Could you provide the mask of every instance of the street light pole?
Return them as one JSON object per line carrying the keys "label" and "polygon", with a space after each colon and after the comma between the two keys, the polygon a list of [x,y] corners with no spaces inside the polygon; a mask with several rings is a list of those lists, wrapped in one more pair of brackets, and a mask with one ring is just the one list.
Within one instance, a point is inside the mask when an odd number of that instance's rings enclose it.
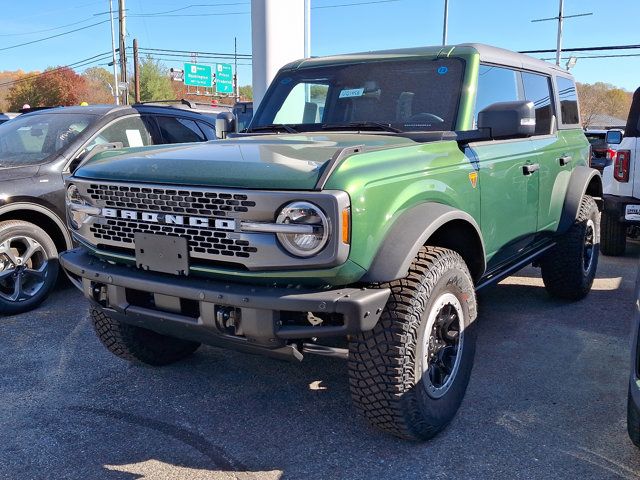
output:
{"label": "street light pole", "polygon": [[119,105],[118,84],[116,57],[115,37],[114,26],[113,13],[112,0],[109,0],[109,10],[111,26],[111,33],[112,53],[113,75],[114,88],[112,88],[112,91],[116,105]]}
{"label": "street light pole", "polygon": [[448,24],[448,6],[449,2],[450,1],[446,0],[444,2],[444,10],[443,31],[443,36],[442,45],[446,45],[447,44]]}

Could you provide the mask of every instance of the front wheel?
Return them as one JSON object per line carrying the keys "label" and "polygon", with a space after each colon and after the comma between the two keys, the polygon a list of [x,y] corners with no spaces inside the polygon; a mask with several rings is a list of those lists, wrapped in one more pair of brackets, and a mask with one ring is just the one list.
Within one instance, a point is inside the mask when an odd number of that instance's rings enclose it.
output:
{"label": "front wheel", "polygon": [[471,372],[475,349],[475,333],[472,323],[476,318],[476,298],[472,278],[462,258],[454,251],[436,247],[423,247],[414,261],[407,276],[390,284],[391,296],[379,321],[373,330],[359,334],[351,339],[349,346],[349,377],[351,394],[355,406],[373,426],[399,437],[414,440],[425,440],[434,436],[452,420],[462,402]]}
{"label": "front wheel", "polygon": [[46,232],[35,225],[25,221],[9,220],[0,223],[0,314],[15,314],[24,312],[32,309],[39,305],[48,295],[55,285],[58,272],[58,253],[54,242]]}
{"label": "front wheel", "polygon": [[90,315],[96,334],[104,346],[113,354],[132,363],[143,363],[154,366],[162,366],[171,364],[187,357],[199,348],[199,343],[160,334],[154,331],[124,323],[112,317],[98,307],[91,307]]}
{"label": "front wheel", "polygon": [[540,264],[542,277],[546,290],[551,296],[573,301],[582,299],[588,294],[592,286],[596,273],[599,255],[600,217],[596,201],[590,196],[586,195],[582,198],[577,217],[572,226],[558,238],[556,244],[541,260]]}

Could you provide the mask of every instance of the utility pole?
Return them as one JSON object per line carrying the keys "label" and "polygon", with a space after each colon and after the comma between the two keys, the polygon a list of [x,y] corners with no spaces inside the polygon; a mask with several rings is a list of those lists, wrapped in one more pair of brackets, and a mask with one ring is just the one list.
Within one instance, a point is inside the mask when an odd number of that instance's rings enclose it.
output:
{"label": "utility pole", "polygon": [[448,24],[448,6],[449,2],[450,1],[446,0],[444,2],[444,9],[443,30],[443,37],[442,44],[443,46],[447,44]]}
{"label": "utility pole", "polygon": [[113,85],[112,92],[116,105],[119,105],[118,77],[117,74],[116,54],[114,24],[112,0],[109,0],[109,9],[111,28],[112,57],[113,73]]}
{"label": "utility pole", "polygon": [[[119,48],[120,58],[121,80],[122,84],[127,85],[127,69],[126,46],[126,13],[125,0],[118,0],[119,8]],[[128,89],[126,86],[123,90],[123,104],[128,104]]]}
{"label": "utility pole", "polygon": [[564,0],[559,0],[559,4],[558,23],[557,37],[556,60],[556,65],[558,66],[560,65],[562,45],[562,40],[563,16],[563,12]]}
{"label": "utility pole", "polygon": [[134,91],[135,103],[140,103],[140,78],[139,63],[138,44],[138,40],[134,38],[133,43],[133,55],[134,77]]}
{"label": "utility pole", "polygon": [[235,102],[237,103],[239,100],[239,86],[238,82],[237,55],[237,37],[234,37],[234,86]]}
{"label": "utility pole", "polygon": [[559,0],[559,12],[557,17],[544,18],[532,20],[532,22],[540,22],[554,20],[558,21],[557,39],[556,56],[556,65],[560,66],[562,49],[563,20],[568,18],[572,18],[593,15],[593,12],[588,13],[584,13],[572,15],[564,15],[564,0]]}

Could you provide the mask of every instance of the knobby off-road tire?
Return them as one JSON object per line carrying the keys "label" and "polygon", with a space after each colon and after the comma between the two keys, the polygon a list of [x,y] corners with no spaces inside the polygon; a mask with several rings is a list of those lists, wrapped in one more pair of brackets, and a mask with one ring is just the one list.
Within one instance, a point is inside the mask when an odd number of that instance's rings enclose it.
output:
{"label": "knobby off-road tire", "polygon": [[624,255],[626,248],[626,234],[627,228],[625,224],[619,221],[619,219],[603,210],[601,218],[601,250],[604,255],[611,256],[619,256]]}
{"label": "knobby off-road tire", "polygon": [[180,360],[190,355],[198,349],[199,343],[163,335],[147,329],[127,324],[111,318],[108,314],[96,307],[91,307],[90,314],[94,328],[99,339],[110,352],[123,359],[132,362],[138,362],[156,366],[161,366],[170,364]]}
{"label": "knobby off-road tire", "polygon": [[356,335],[350,340],[348,366],[351,395],[355,406],[373,426],[399,437],[412,440],[426,440],[437,434],[452,420],[463,399],[472,369],[475,346],[474,322],[477,310],[473,281],[464,260],[455,251],[433,247],[423,247],[414,261],[406,277],[384,286],[391,287],[391,295],[379,322],[373,330]]}
{"label": "knobby off-road tire", "polygon": [[540,263],[543,282],[548,293],[554,297],[574,301],[584,298],[590,291],[596,274],[599,252],[599,221],[600,217],[597,205],[591,196],[585,195],[582,199],[576,220],[569,230],[557,239],[557,244],[542,258]]}
{"label": "knobby off-road tire", "polygon": [[51,237],[41,228],[27,221],[10,220],[0,222],[0,313],[5,315],[21,313],[35,308],[45,300],[55,285],[58,275],[58,251]]}
{"label": "knobby off-road tire", "polygon": [[627,410],[627,428],[628,434],[633,443],[638,447],[640,447],[640,412],[637,407],[633,402],[631,390],[629,389],[628,395]]}

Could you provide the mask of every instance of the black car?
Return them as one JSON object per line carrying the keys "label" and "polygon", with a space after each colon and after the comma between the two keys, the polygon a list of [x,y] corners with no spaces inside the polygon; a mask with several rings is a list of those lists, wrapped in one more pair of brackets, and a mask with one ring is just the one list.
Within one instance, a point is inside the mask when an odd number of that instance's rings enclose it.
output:
{"label": "black car", "polygon": [[116,106],[110,105],[49,108],[27,113],[0,125],[0,314],[18,313],[35,307],[44,300],[55,283],[58,271],[57,253],[72,247],[72,241],[65,225],[65,193],[63,177],[71,173],[89,154],[108,147],[138,147],[151,145],[206,141],[215,139],[215,119],[184,108],[141,104],[130,106]]}

